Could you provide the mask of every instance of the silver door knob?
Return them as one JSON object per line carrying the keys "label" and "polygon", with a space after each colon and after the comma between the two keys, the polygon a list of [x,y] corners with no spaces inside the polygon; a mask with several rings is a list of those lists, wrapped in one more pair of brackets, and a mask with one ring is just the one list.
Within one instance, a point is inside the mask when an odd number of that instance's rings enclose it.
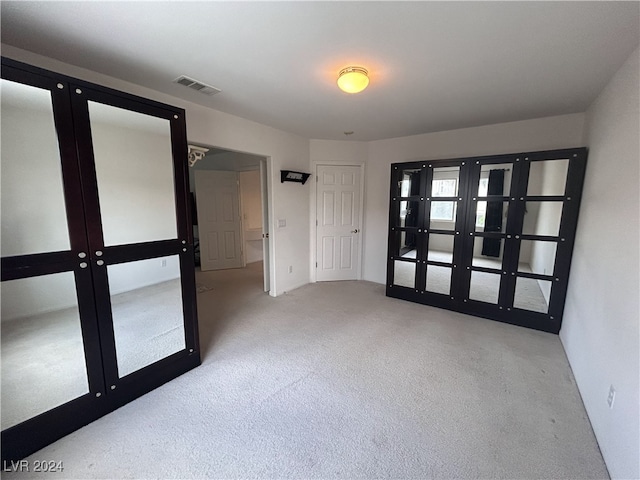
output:
{"label": "silver door knob", "polygon": [[357,233],[360,231],[357,229],[353,230],[352,229],[351,233]]}

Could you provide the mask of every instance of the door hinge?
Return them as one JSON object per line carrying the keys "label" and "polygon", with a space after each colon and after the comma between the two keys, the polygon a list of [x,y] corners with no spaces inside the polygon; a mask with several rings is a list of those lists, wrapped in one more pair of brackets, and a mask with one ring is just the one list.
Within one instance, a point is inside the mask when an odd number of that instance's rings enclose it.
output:
{"label": "door hinge", "polygon": [[316,182],[320,181],[319,180],[319,176],[317,174],[316,176]]}
{"label": "door hinge", "polygon": [[315,265],[316,269],[318,267],[318,263],[316,261]]}
{"label": "door hinge", "polygon": [[318,221],[316,218],[316,226],[318,226]]}

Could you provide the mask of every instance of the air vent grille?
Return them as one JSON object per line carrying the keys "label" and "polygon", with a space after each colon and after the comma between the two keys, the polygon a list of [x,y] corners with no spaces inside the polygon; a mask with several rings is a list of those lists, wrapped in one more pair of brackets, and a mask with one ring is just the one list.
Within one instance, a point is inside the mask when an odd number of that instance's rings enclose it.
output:
{"label": "air vent grille", "polygon": [[186,76],[181,76],[173,82],[187,87],[204,94],[211,96],[221,92],[221,90],[217,88],[210,85],[205,84],[201,82]]}

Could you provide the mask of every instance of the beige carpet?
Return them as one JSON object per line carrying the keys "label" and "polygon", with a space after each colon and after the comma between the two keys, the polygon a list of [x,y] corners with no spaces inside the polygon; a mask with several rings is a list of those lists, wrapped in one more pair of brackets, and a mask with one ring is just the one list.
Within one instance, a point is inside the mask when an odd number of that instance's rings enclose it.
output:
{"label": "beige carpet", "polygon": [[350,478],[499,478],[562,479],[607,478],[607,473],[558,336],[384,297],[384,286],[367,282],[331,282],[308,285],[274,299],[263,293],[259,264],[246,269],[198,274],[198,283],[211,288],[198,294],[203,352],[203,365],[46,448],[29,458],[64,461],[65,471],[59,474],[4,474],[3,478],[255,478],[265,479]]}

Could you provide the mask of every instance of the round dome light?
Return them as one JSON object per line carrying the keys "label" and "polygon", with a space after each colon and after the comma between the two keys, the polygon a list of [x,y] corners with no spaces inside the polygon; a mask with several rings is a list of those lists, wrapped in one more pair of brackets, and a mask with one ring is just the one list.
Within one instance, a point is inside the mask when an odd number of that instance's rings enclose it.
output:
{"label": "round dome light", "polygon": [[347,93],[357,93],[362,91],[369,85],[368,71],[361,67],[350,66],[340,71],[337,81],[338,87],[343,91]]}

